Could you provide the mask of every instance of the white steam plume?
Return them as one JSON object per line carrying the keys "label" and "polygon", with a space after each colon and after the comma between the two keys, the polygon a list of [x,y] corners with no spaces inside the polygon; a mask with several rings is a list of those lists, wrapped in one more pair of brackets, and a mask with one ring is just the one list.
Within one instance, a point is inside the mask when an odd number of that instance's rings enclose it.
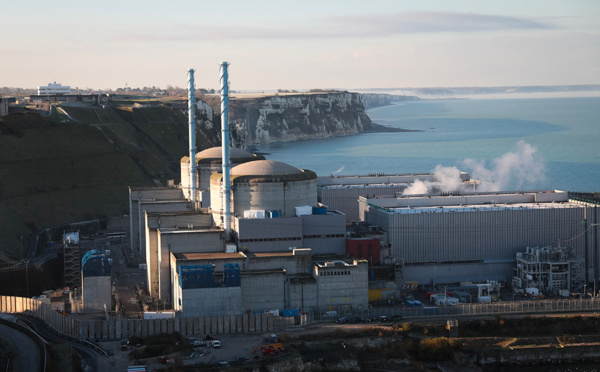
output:
{"label": "white steam plume", "polygon": [[342,164],[341,168],[340,168],[337,170],[331,173],[334,174],[339,173],[343,171],[344,170],[344,166]]}
{"label": "white steam plume", "polygon": [[438,164],[433,171],[436,181],[432,182],[432,181],[415,180],[408,188],[404,190],[403,195],[416,195],[431,194],[433,188],[436,188],[443,192],[457,191],[461,187],[460,170],[455,167],[446,167]]}
{"label": "white steam plume", "polygon": [[471,159],[467,159],[462,162],[463,166],[470,169],[472,178],[482,181],[482,184],[478,187],[479,191],[488,191],[492,192],[505,190],[509,187],[515,187],[518,189],[529,184],[545,179],[545,164],[544,160],[537,152],[537,148],[522,140],[517,143],[516,151],[506,153],[492,161],[492,166],[489,170],[485,165],[485,161],[478,161]]}
{"label": "white steam plume", "polygon": [[[514,187],[518,190],[522,187],[545,179],[545,161],[537,152],[537,148],[521,140],[516,144],[516,151],[506,153],[492,161],[492,166],[489,170],[485,164],[485,160],[466,159],[461,162],[462,166],[470,171],[472,178],[482,182],[476,190],[485,192],[506,191],[510,187]],[[450,192],[466,189],[460,177],[461,171],[456,167],[447,167],[438,164],[433,171],[436,181],[416,180],[404,190],[403,195],[420,195],[433,194],[439,192]]]}

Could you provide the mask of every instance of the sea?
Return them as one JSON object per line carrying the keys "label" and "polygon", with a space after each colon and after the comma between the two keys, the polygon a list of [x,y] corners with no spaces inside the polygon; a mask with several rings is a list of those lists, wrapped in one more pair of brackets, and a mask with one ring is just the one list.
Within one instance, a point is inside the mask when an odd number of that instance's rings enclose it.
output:
{"label": "sea", "polygon": [[367,110],[367,114],[374,123],[400,131],[392,132],[386,131],[363,133],[357,135],[275,143],[257,146],[258,151],[268,154],[267,158],[314,171],[319,175],[349,175],[427,173],[446,168],[455,168],[485,182],[496,183],[500,189],[506,191],[551,189],[582,192],[600,191],[600,93],[598,97],[552,98],[458,99],[407,101]]}

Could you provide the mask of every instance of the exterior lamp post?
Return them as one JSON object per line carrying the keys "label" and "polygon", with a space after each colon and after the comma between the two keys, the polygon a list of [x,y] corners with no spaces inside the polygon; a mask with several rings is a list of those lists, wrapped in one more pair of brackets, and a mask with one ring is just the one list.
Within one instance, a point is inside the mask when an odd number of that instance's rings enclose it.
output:
{"label": "exterior lamp post", "polygon": [[27,260],[25,261],[26,267],[26,297],[29,297],[28,282],[28,265],[29,261]]}

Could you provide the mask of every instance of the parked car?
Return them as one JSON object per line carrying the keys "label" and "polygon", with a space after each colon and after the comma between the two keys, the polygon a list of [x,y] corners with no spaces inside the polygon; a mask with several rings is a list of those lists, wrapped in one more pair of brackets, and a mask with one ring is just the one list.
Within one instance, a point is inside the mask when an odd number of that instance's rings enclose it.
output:
{"label": "parked car", "polygon": [[385,322],[388,321],[389,317],[388,319],[388,316],[384,315],[382,315],[378,317],[377,320],[377,321],[381,322]]}
{"label": "parked car", "polygon": [[345,317],[342,317],[337,320],[338,325],[339,324],[349,323],[349,319]]}
{"label": "parked car", "polygon": [[219,349],[221,345],[220,346],[220,341],[218,340],[213,340],[212,342],[213,348],[218,349]]}

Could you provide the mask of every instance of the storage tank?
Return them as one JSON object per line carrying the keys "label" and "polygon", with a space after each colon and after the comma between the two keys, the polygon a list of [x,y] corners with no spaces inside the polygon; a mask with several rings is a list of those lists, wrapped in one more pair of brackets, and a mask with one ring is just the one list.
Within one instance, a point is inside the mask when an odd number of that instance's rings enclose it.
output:
{"label": "storage tank", "polygon": [[[231,169],[231,209],[234,216],[243,218],[245,210],[281,211],[281,217],[292,217],[296,215],[296,207],[317,205],[317,193],[316,174],[309,170],[305,170],[280,162],[268,160],[259,160],[238,165]],[[222,210],[221,193],[216,191],[220,191],[222,186],[222,174],[216,173],[211,176],[210,182],[211,194],[211,208],[216,225],[222,225],[221,218]]]}
{"label": "storage tank", "polygon": [[[222,168],[222,146],[206,149],[196,154],[197,174],[197,190],[209,190],[210,182],[210,176],[216,172],[221,172]],[[230,148],[230,158],[231,166],[233,166],[256,160],[265,160],[264,156],[253,154],[244,150],[235,148]],[[181,171],[181,187],[185,198],[189,200],[189,192],[190,188],[189,179],[189,157],[187,155],[181,159],[180,167]]]}

